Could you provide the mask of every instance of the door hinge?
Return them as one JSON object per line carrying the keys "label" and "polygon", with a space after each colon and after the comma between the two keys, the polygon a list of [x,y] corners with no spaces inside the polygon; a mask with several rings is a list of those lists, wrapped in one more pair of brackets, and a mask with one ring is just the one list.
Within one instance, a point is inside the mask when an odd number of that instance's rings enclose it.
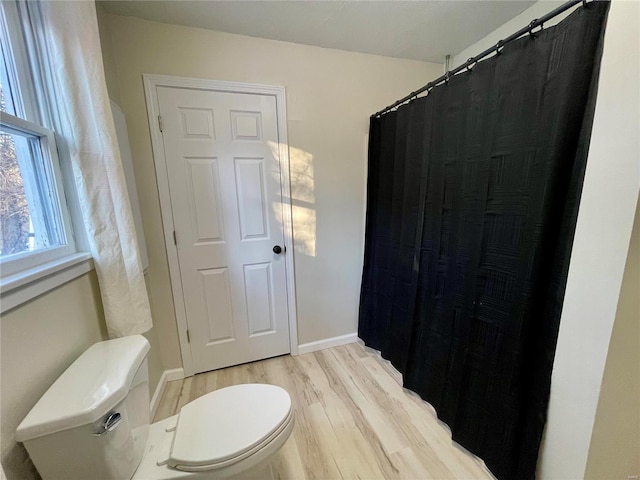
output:
{"label": "door hinge", "polygon": [[178,246],[177,245],[177,235],[175,230],[173,231],[173,235],[174,245]]}
{"label": "door hinge", "polygon": [[186,331],[187,339],[188,343],[190,343],[190,332],[188,328]]}
{"label": "door hinge", "polygon": [[161,115],[158,115],[158,123],[160,132],[163,132],[163,124]]}

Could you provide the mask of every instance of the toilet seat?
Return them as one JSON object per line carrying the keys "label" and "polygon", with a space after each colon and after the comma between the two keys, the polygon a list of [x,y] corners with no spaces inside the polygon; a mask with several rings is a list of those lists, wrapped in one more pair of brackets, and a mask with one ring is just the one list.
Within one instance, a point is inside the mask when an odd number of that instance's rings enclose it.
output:
{"label": "toilet seat", "polygon": [[280,434],[292,421],[291,399],[285,390],[274,385],[258,384],[246,384],[224,388],[205,395],[185,405],[177,416],[177,423],[167,464],[180,471],[195,472],[220,468],[236,463],[256,453]]}

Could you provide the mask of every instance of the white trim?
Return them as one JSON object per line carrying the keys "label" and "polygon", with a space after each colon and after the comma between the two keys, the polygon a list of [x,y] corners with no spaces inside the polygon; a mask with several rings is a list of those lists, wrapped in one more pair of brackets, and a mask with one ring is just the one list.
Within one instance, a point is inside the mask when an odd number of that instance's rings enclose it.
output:
{"label": "white trim", "polygon": [[26,270],[22,271],[10,276],[4,277],[1,281],[0,313],[4,313],[26,302],[82,275],[95,268],[90,253],[78,253]]}
{"label": "white trim", "polygon": [[7,54],[12,57],[14,66],[9,66],[11,80],[16,82],[11,88],[16,97],[16,116],[25,116],[28,120],[38,123],[42,123],[42,116],[39,110],[35,88],[35,78],[29,61],[30,57],[29,45],[25,42],[25,34],[31,30],[31,26],[25,25],[24,16],[18,10],[18,2],[2,2],[2,11],[0,15],[0,21],[2,33],[0,35],[3,43],[9,47]]}
{"label": "white trim", "polygon": [[284,87],[277,87],[276,100],[281,170],[281,197],[283,229],[285,244],[288,248],[289,255],[285,255],[285,263],[287,282],[286,288],[287,293],[289,324],[289,334],[290,352],[293,356],[298,354],[297,318],[297,310],[295,284],[294,251],[293,222],[292,214],[291,195],[290,165],[286,111],[286,93]]}
{"label": "white trim", "polygon": [[151,76],[143,75],[146,100],[156,175],[157,180],[165,244],[167,255],[175,313],[184,372],[188,376],[193,375],[194,371],[190,346],[186,335],[187,329],[186,313],[182,291],[180,272],[177,254],[177,249],[173,241],[173,219],[169,189],[169,184],[162,136],[157,126],[157,120],[159,109],[157,94],[157,87],[163,84]]}
{"label": "white trim", "polygon": [[[23,152],[16,141],[16,155],[24,154],[23,163],[29,158],[34,165],[32,174],[23,175],[24,185],[32,215],[32,221],[36,231],[47,230],[45,218],[51,223],[51,227],[55,232],[55,237],[50,239],[61,244],[46,248],[38,248],[33,251],[26,251],[0,258],[3,277],[11,276],[25,270],[75,254],[76,248],[71,220],[68,210],[57,151],[57,146],[54,132],[40,125],[9,114],[3,113],[0,119],[0,127],[4,132],[19,136],[37,138],[40,147],[41,163],[33,162],[33,152]],[[37,176],[42,176],[42,183],[36,180]],[[49,207],[44,205],[50,203]]]}
{"label": "white trim", "polygon": [[187,322],[176,246],[173,241],[173,218],[163,140],[157,125],[159,110],[157,87],[190,88],[235,93],[248,93],[274,96],[276,101],[281,169],[281,193],[283,209],[283,225],[285,244],[288,248],[289,255],[285,255],[285,259],[290,351],[294,355],[298,353],[297,320],[293,250],[293,228],[290,189],[289,153],[287,134],[286,109],[286,98],[284,86],[277,86],[219,81],[159,75],[143,74],[143,78],[152,145],[162,216],[163,228],[169,266],[169,270],[184,371],[185,377],[195,374],[190,347],[187,338]]}
{"label": "white trim", "polygon": [[180,380],[185,378],[183,368],[175,368],[177,369],[164,370],[159,380],[150,402],[150,418],[152,423],[157,411],[158,407],[166,386],[167,382],[171,381]]}
{"label": "white trim", "polygon": [[298,346],[298,354],[300,355],[329,348],[358,342],[359,340],[357,332],[349,334],[333,337],[317,341],[302,344]]}
{"label": "white trim", "polygon": [[174,368],[176,369],[171,369],[163,371],[163,375],[166,375],[166,381],[170,381],[181,380],[185,378],[185,373],[183,369],[184,368]]}

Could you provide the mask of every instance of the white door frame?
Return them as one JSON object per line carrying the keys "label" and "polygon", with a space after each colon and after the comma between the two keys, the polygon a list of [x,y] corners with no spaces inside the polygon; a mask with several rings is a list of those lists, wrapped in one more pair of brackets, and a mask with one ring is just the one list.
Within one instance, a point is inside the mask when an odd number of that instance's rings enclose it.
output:
{"label": "white door frame", "polygon": [[187,321],[177,249],[173,239],[174,225],[164,144],[159,127],[159,107],[157,87],[170,87],[234,93],[244,93],[275,96],[276,103],[281,180],[282,216],[285,244],[289,248],[285,259],[286,283],[290,350],[292,355],[298,355],[297,320],[293,251],[293,233],[290,185],[289,154],[287,134],[285,87],[276,86],[148,74],[143,74],[144,86],[155,168],[159,194],[165,243],[168,259],[171,285],[185,377],[193,375],[194,371],[190,347],[187,336]]}

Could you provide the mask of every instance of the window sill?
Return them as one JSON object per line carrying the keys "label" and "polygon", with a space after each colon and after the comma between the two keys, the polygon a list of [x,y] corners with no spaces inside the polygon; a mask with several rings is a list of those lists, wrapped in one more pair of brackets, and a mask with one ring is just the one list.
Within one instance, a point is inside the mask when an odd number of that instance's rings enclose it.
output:
{"label": "window sill", "polygon": [[22,304],[86,273],[94,268],[92,257],[89,253],[78,253],[5,277],[0,280],[0,313],[4,313]]}

